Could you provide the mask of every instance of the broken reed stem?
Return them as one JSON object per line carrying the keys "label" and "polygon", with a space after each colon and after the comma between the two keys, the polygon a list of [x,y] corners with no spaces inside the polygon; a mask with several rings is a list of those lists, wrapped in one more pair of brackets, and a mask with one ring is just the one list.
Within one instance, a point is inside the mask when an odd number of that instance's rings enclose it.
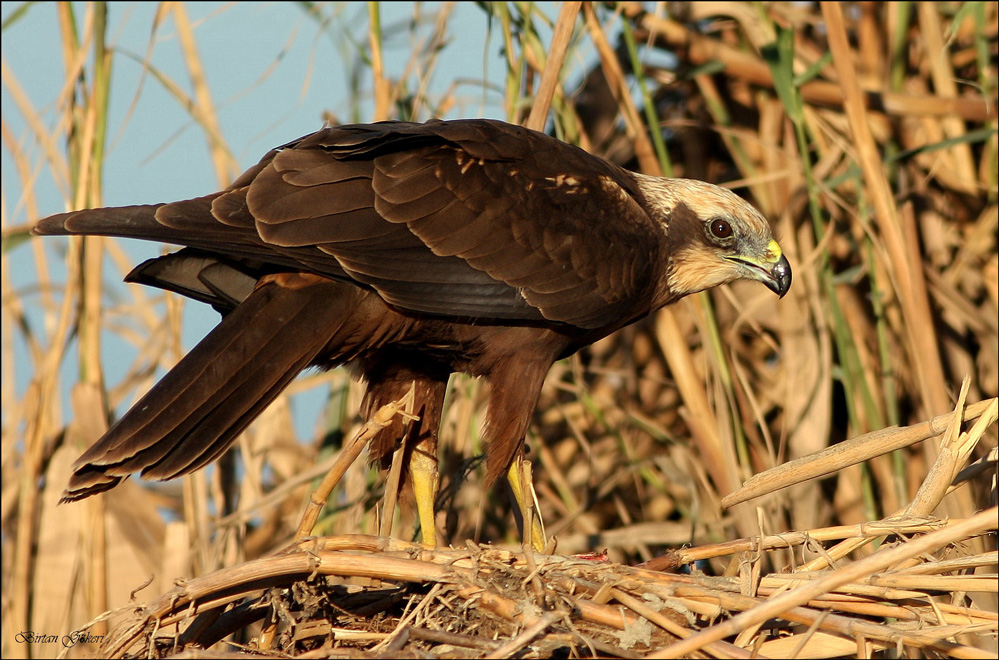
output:
{"label": "broken reed stem", "polygon": [[624,120],[628,138],[634,143],[635,152],[642,172],[651,175],[662,174],[658,158],[630,93],[627,77],[622,69],[620,61],[606,37],[594,11],[592,3],[587,2],[583,7],[587,30],[600,58],[601,68],[608,86]]}
{"label": "broken reed stem", "polygon": [[545,126],[552,99],[561,78],[562,70],[570,41],[573,33],[576,21],[582,2],[571,1],[562,3],[556,25],[542,77],[535,100],[524,126],[537,131],[543,131]]}
{"label": "broken reed stem", "polygon": [[[642,617],[662,628],[667,632],[681,639],[685,639],[694,634],[693,630],[684,627],[646,605],[636,598],[627,594],[616,588],[612,588],[608,591],[610,596]],[[716,657],[723,658],[752,658],[753,654],[745,649],[723,641],[717,641],[705,645],[705,650]]]}
{"label": "broken reed stem", "polygon": [[932,520],[914,517],[910,519],[888,520],[876,521],[854,525],[830,527],[804,531],[793,531],[759,537],[741,539],[689,548],[681,548],[640,565],[650,570],[659,570],[713,558],[733,555],[742,552],[755,552],[798,547],[813,541],[827,541],[856,538],[871,539],[893,534],[906,534],[924,533],[937,530],[956,523],[959,519],[947,521]]}
{"label": "broken reed stem", "polygon": [[[389,473],[386,479],[386,487],[383,499],[383,512],[379,527],[379,534],[384,537],[390,537],[395,515],[395,510],[398,500],[405,459],[407,452],[406,444],[408,435],[408,431],[404,427],[399,446],[394,452]],[[408,419],[415,419],[413,408],[415,401],[415,380],[408,393],[397,404],[404,404],[405,409],[403,414]],[[382,418],[386,424],[390,421],[392,416],[387,414]]]}
{"label": "broken reed stem", "polygon": [[830,573],[826,576],[798,587],[748,611],[702,631],[687,639],[672,645],[650,656],[654,658],[666,658],[679,657],[698,651],[708,643],[736,634],[743,629],[762,622],[772,617],[785,616],[788,610],[802,605],[840,586],[889,567],[896,563],[985,532],[995,527],[999,508],[992,507],[957,524],[908,541],[894,548],[880,551]]}
{"label": "broken reed stem", "polygon": [[[864,434],[803,457],[788,462],[755,475],[746,481],[742,487],[722,498],[721,505],[727,508],[801,482],[831,474],[844,468],[917,443],[943,433],[951,422],[956,412],[951,412],[934,417],[929,421],[905,427],[893,426]],[[964,409],[962,419],[966,421],[974,420],[987,413],[991,407],[996,405],[997,399],[989,399],[969,405]]]}
{"label": "broken reed stem", "polygon": [[390,118],[390,84],[385,75],[382,54],[382,38],[380,8],[380,2],[368,2],[369,24],[369,44],[371,51],[372,84],[374,89],[375,107],[372,119],[376,121],[386,120]]}
{"label": "broken reed stem", "polygon": [[312,494],[297,531],[296,538],[300,539],[310,536],[318,519],[319,514],[333,490],[342,478],[346,471],[355,461],[368,441],[381,429],[386,427],[395,415],[401,415],[411,420],[418,418],[405,411],[412,406],[414,391],[411,387],[407,395],[397,401],[382,406],[360,430],[349,440],[344,445],[339,456],[320,485]]}

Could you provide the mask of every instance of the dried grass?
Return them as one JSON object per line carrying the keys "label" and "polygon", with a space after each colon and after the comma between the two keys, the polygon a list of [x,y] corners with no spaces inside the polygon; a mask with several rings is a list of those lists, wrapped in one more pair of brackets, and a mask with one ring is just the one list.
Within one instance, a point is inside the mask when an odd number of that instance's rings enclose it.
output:
{"label": "dried grass", "polygon": [[[68,633],[86,625],[102,642],[75,646],[70,655],[248,654],[410,657],[678,656],[747,657],[975,657],[996,653],[996,397],[999,392],[999,173],[996,125],[997,13],[995,3],[771,3],[673,3],[668,17],[633,3],[565,5],[556,18],[527,5],[485,5],[506,57],[505,105],[510,121],[538,123],[550,115],[554,134],[635,169],[703,179],[736,187],[777,223],[796,281],[780,303],[759,286],[740,284],[684,301],[554,366],[528,439],[541,512],[558,544],[553,555],[522,554],[509,503],[481,488],[477,462],[483,393],[476,380],[452,379],[442,435],[443,491],[438,522],[456,547],[433,552],[376,534],[412,535],[415,523],[408,505],[382,519],[383,478],[357,461],[348,470],[308,541],[293,541],[309,496],[358,427],[359,389],[342,373],[310,374],[293,383],[288,396],[320,387],[328,403],[310,436],[296,437],[287,395],[272,405],[239,441],[240,467],[231,454],[215,469],[151,489],[132,481],[81,505],[55,506],[75,456],[106,429],[108,411],[141,393],[180,356],[181,301],[137,288],[109,291],[104,285],[133,266],[116,241],[87,237],[57,254],[48,241],[25,241],[32,220],[60,209],[38,208],[33,187],[40,167],[51,173],[72,206],[99,205],[112,53],[104,43],[104,5],[88,5],[80,25],[64,3],[57,7],[66,73],[57,125],[49,128],[5,64],[4,145],[23,184],[16,214],[3,214],[3,653],[43,655],[56,646],[25,647],[14,632]],[[428,93],[429,74],[447,51],[450,4],[433,17],[415,13],[413,26],[427,26],[403,72],[390,71],[380,56],[393,37],[373,2],[364,54],[377,116],[425,119],[459,106],[458,81],[443,96]],[[235,174],[184,4],[163,5],[150,42],[168,21],[177,31],[189,81],[168,80],[148,52],[142,66],[185,107],[206,138],[220,186]],[[116,332],[140,350],[121,381],[109,382],[101,366],[99,336]],[[7,255],[29,249],[35,269],[31,287],[12,288]],[[27,121],[29,136],[11,136],[5,116],[16,111]],[[317,5],[314,16],[332,31],[341,15]],[[577,88],[579,53],[598,59]],[[539,26],[550,25],[565,50],[550,48]],[[14,375],[31,372],[28,389],[17,389]],[[29,309],[42,309],[43,323],[31,323]]]}

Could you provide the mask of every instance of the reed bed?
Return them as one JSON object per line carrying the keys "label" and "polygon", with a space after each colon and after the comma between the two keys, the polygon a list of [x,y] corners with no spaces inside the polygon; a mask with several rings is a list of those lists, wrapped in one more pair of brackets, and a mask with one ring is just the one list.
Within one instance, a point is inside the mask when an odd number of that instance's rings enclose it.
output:
{"label": "reed bed", "polygon": [[[432,552],[414,543],[415,519],[406,501],[384,520],[385,478],[360,458],[352,463],[305,540],[296,531],[310,495],[351,437],[362,434],[359,387],[341,372],[305,374],[260,417],[219,465],[176,482],[151,486],[133,480],[82,504],[55,506],[74,459],[180,355],[185,306],[173,296],[111,284],[134,265],[117,240],[89,238],[61,243],[27,236],[32,221],[62,208],[42,208],[34,191],[41,170],[63,185],[67,207],[100,206],[110,101],[121,92],[110,85],[113,64],[125,56],[109,45],[107,4],[51,5],[66,73],[52,121],[4,64],[4,149],[21,188],[3,194],[3,653],[12,657],[54,655],[63,645],[22,636],[86,634],[64,652],[72,656],[273,655],[356,657],[976,657],[997,653],[997,396],[999,392],[999,145],[996,120],[999,13],[994,3],[635,3],[477,4],[504,75],[502,86],[456,80],[440,93],[429,83],[443,58],[480,58],[448,49],[457,6],[415,7],[406,25],[386,25],[379,2],[366,5],[367,33],[344,41],[357,67],[349,110],[329,113],[331,121],[452,117],[469,104],[468,89],[498,100],[505,119],[538,128],[637,171],[702,179],[734,188],[774,221],[794,272],[793,288],[780,302],[758,285],[741,283],[686,299],[554,366],[528,437],[538,507],[553,541],[546,553],[525,552],[503,489],[482,490],[479,465],[483,386],[472,378],[452,378],[441,439],[442,491],[437,522],[453,545]],[[148,81],[168,91],[203,135],[219,186],[240,170],[226,140],[185,3],[161,4],[152,31],[174,30],[187,79],[172,80],[147,53]],[[100,348],[109,334],[135,347],[135,360],[123,375],[110,378]],[[347,9],[316,4],[303,9],[329,37],[343,39]],[[291,422],[297,396],[319,392],[325,405],[304,435]],[[403,69],[388,67],[383,53],[402,44],[412,51]],[[17,112],[28,134],[13,135],[7,114]],[[3,30],[19,28],[15,11]]]}

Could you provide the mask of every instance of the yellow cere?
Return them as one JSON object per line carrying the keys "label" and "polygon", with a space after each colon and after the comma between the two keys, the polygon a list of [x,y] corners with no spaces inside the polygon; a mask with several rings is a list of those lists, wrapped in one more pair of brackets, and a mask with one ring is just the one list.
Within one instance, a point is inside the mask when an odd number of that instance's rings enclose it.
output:
{"label": "yellow cere", "polygon": [[771,263],[776,262],[782,257],[782,251],[778,243],[773,239],[771,239],[767,248],[767,261]]}

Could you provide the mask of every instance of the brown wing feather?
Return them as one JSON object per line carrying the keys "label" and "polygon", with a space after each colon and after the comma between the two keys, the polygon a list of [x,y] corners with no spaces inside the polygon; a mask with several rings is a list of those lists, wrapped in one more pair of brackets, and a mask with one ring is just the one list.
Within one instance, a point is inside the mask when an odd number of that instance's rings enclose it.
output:
{"label": "brown wing feather", "polygon": [[349,285],[307,275],[289,275],[258,287],[218,325],[77,461],[64,500],[72,501],[108,489],[138,469],[149,479],[169,479],[191,472],[214,460],[296,375],[320,355],[350,315],[358,289]]}
{"label": "brown wing feather", "polygon": [[637,299],[642,300],[652,280],[656,227],[626,190],[627,173],[551,138],[499,123],[480,120],[425,124],[390,123],[323,130],[276,153],[249,184],[245,199],[264,241],[285,248],[317,246],[353,278],[376,289],[389,303],[404,310],[461,317],[563,322],[590,329],[613,323]]}

